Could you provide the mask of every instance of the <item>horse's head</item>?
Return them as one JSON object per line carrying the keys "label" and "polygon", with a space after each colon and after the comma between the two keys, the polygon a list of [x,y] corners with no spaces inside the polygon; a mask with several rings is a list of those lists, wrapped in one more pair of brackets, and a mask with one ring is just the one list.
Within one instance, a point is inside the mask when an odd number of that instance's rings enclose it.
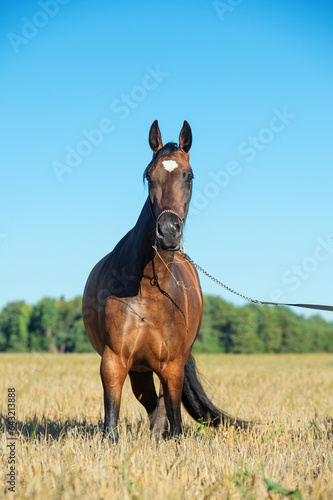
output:
{"label": "horse's head", "polygon": [[179,250],[183,234],[183,224],[186,218],[192,191],[192,183],[193,175],[191,167],[189,163],[189,151],[192,141],[191,127],[185,120],[179,137],[179,147],[173,143],[169,143],[163,146],[160,132],[157,120],[155,120],[151,127],[149,135],[149,144],[154,153],[152,160],[146,169],[144,175],[148,182],[149,188],[149,195],[151,206],[153,216],[156,222],[156,236],[158,245],[163,249],[168,250]]}

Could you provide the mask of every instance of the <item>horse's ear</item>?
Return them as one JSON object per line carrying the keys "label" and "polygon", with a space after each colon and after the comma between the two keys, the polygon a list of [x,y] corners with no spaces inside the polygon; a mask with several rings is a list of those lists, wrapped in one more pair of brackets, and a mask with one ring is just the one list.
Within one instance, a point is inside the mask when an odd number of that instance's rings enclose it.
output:
{"label": "horse's ear", "polygon": [[192,134],[191,129],[189,124],[185,119],[179,138],[179,148],[186,153],[188,153],[192,143]]}
{"label": "horse's ear", "polygon": [[155,153],[160,149],[163,147],[160,130],[158,125],[158,121],[156,119],[151,126],[149,134],[149,144],[154,153]]}

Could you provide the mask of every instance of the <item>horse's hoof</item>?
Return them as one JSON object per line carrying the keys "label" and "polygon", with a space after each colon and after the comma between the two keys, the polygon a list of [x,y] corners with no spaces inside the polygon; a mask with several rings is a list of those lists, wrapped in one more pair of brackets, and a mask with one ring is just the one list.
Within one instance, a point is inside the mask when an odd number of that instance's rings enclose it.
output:
{"label": "horse's hoof", "polygon": [[102,442],[108,443],[110,445],[117,444],[119,439],[119,434],[116,428],[115,430],[109,429],[111,430],[106,430],[104,429],[102,433]]}

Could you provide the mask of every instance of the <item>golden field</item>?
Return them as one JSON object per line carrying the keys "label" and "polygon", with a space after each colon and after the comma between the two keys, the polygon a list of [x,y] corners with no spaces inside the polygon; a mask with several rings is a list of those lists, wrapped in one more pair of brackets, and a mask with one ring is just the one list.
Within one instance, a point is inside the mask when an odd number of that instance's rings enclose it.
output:
{"label": "golden field", "polygon": [[[214,403],[233,414],[260,423],[251,431],[236,431],[232,428],[210,429],[193,421],[183,410],[185,432],[179,443],[172,440],[158,442],[150,435],[148,421],[144,410],[131,393],[129,382],[124,387],[120,417],[120,439],[118,444],[111,446],[101,441],[100,431],[103,417],[103,398],[99,372],[99,356],[92,354],[46,355],[41,354],[1,354],[1,474],[0,497],[36,499],[92,499],[209,499],[274,498],[333,499],[333,354],[297,355],[197,355],[196,361],[203,378],[203,385]],[[18,428],[15,444],[15,494],[8,490],[7,473],[11,437],[6,430],[8,411],[7,400],[8,388],[15,388],[15,416]]]}

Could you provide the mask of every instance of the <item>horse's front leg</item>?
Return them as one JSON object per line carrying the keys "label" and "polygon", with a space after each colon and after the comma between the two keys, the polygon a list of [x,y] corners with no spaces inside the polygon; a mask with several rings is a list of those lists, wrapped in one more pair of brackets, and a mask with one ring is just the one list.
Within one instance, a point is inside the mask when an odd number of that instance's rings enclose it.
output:
{"label": "horse's front leg", "polygon": [[182,433],[181,406],[181,401],[184,378],[184,366],[182,360],[169,363],[166,366],[163,370],[160,377],[162,383],[163,389],[164,402],[165,404],[167,417],[170,425],[170,436],[176,437]]}
{"label": "horse's front leg", "polygon": [[120,361],[117,355],[115,355],[107,345],[105,347],[102,357],[100,370],[102,382],[104,390],[104,408],[105,412],[104,429],[104,437],[109,437],[110,442],[117,442],[119,438],[119,435],[117,427],[120,407],[121,395],[124,382],[127,375],[128,371]]}

